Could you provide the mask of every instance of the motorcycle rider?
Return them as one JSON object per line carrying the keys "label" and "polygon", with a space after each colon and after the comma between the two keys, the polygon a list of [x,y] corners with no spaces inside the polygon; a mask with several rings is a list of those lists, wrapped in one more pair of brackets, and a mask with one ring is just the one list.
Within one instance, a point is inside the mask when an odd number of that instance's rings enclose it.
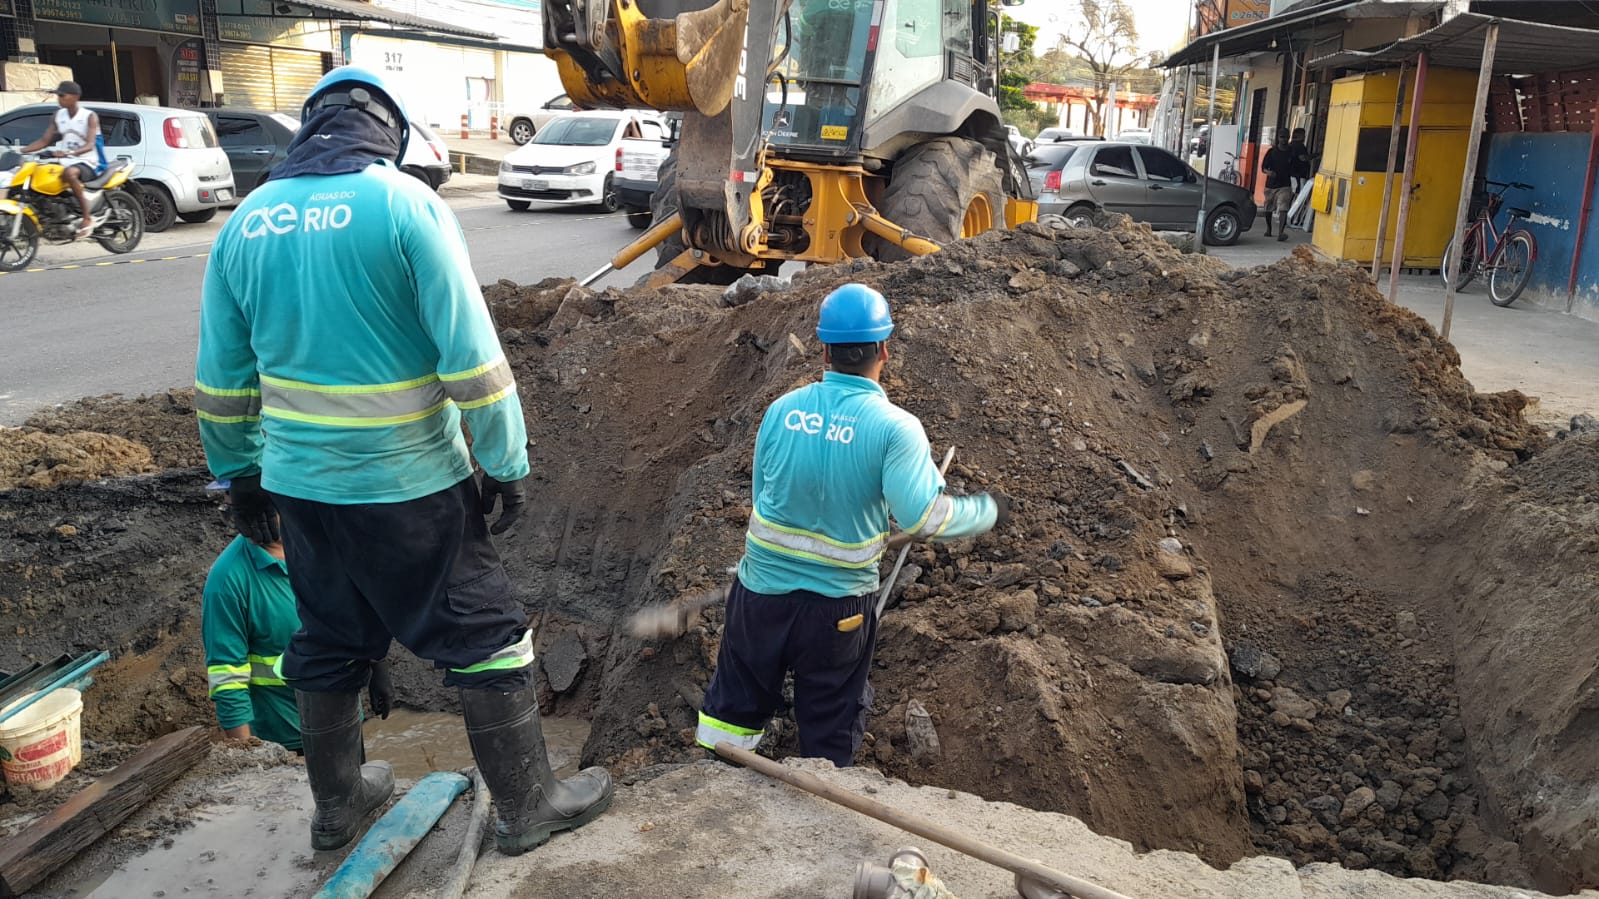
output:
{"label": "motorcycle rider", "polygon": [[94,228],[84,181],[91,180],[99,174],[101,169],[96,163],[82,158],[97,151],[100,123],[96,113],[80,105],[81,87],[74,81],[62,81],[55,91],[60,106],[41,139],[21,149],[23,153],[33,153],[55,143],[55,148],[42,155],[62,160],[63,177],[79,202],[83,217],[75,236],[80,239],[90,235]]}

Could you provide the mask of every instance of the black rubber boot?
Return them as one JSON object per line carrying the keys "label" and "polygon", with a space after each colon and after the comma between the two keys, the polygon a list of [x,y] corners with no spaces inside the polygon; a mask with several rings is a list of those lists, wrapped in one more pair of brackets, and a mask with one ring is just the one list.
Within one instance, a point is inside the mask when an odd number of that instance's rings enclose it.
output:
{"label": "black rubber boot", "polygon": [[393,793],[394,781],[392,770],[387,762],[364,763],[364,754],[358,693],[297,692],[302,742],[308,777],[315,802],[315,811],[311,826],[311,846],[318,851],[339,849],[355,838],[367,816],[386,802]]}
{"label": "black rubber boot", "polygon": [[565,780],[556,779],[551,769],[542,732],[535,689],[530,686],[512,693],[493,690],[461,689],[461,696],[466,728],[473,755],[494,800],[497,815],[496,846],[503,855],[519,855],[541,845],[557,832],[574,829],[588,823],[608,808],[614,791],[609,773],[601,767],[588,768]]}

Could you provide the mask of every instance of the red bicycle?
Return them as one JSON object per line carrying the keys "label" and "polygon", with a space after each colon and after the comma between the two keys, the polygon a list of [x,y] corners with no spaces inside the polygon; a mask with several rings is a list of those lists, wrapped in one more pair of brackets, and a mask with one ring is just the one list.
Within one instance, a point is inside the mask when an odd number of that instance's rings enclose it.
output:
{"label": "red bicycle", "polygon": [[[1503,233],[1495,227],[1494,217],[1503,205],[1503,195],[1507,189],[1534,190],[1532,185],[1516,182],[1484,181],[1490,189],[1474,197],[1472,204],[1472,222],[1463,236],[1464,253],[1461,259],[1456,288],[1462,290],[1480,275],[1487,275],[1490,299],[1496,306],[1507,307],[1521,294],[1529,281],[1537,255],[1536,241],[1530,231],[1516,226],[1516,220],[1530,217],[1530,211],[1522,208],[1508,208],[1509,221]],[[1456,249],[1452,240],[1445,252],[1440,276],[1447,282],[1449,262]]]}

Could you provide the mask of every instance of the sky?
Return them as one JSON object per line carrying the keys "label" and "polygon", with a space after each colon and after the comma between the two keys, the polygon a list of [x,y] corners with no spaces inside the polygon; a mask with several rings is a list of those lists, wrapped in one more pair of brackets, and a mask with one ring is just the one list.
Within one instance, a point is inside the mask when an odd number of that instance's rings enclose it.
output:
{"label": "sky", "polygon": [[[1191,11],[1190,0],[1125,0],[1133,11],[1142,50],[1169,52],[1183,41]],[[1078,15],[1079,0],[1025,0],[1022,6],[1004,8],[1005,14],[1040,28],[1037,45],[1042,48],[1052,47],[1059,32]]]}

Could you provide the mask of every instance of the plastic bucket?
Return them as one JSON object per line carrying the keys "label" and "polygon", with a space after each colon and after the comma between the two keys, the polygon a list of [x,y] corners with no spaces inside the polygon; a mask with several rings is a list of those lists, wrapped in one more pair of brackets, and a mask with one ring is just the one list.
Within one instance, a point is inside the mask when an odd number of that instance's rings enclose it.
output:
{"label": "plastic bucket", "polygon": [[[64,688],[54,691],[18,714],[0,723],[0,769],[7,784],[39,791],[48,790],[63,779],[81,760],[81,696],[77,690]],[[37,694],[32,694],[6,707],[16,706]]]}

